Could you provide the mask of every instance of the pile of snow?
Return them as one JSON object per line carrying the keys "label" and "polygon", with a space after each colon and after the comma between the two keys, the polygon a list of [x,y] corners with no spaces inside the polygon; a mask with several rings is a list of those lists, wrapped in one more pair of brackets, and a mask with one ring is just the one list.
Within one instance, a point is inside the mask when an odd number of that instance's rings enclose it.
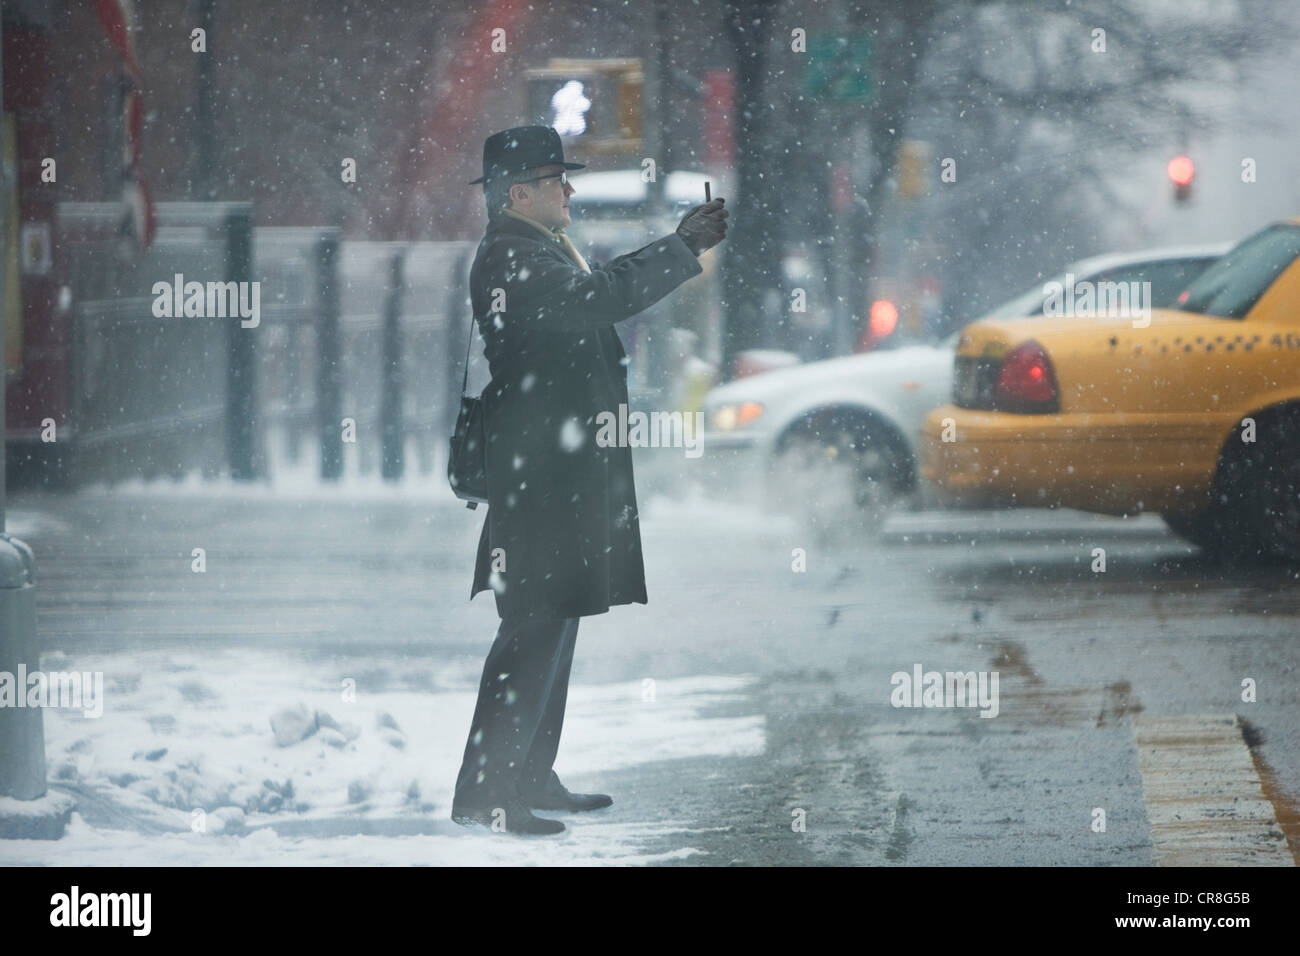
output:
{"label": "pile of snow", "polygon": [[[79,810],[61,841],[0,841],[0,864],[278,864],[333,863],[644,862],[638,846],[674,826],[619,822],[613,812],[565,817],[571,830],[545,850],[531,841],[465,831],[449,821],[452,790],[473,709],[480,661],[467,656],[446,664],[402,658],[320,659],[244,650],[208,653],[161,651],[125,656],[44,658],[42,667],[104,673],[104,710],[98,720],[69,709],[45,711],[47,766],[52,788],[78,795]],[[666,758],[757,755],[765,745],[762,716],[704,717],[722,705],[735,714],[746,701],[751,677],[696,677],[658,681],[650,700],[640,682],[571,686],[558,771],[575,788],[580,777]]]}

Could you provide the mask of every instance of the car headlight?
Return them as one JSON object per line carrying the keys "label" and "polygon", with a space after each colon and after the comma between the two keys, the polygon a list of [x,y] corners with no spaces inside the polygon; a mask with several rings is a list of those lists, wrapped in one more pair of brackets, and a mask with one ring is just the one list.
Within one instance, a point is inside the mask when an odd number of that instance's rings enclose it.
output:
{"label": "car headlight", "polygon": [[726,404],[717,406],[710,410],[709,417],[709,425],[712,430],[721,431],[729,431],[745,427],[761,416],[764,409],[762,404],[754,401]]}

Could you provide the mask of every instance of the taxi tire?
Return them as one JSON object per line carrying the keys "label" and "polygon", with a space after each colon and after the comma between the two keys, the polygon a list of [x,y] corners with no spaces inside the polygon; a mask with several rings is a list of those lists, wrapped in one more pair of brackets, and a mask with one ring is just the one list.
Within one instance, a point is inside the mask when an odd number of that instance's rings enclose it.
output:
{"label": "taxi tire", "polygon": [[1242,479],[1241,520],[1251,531],[1259,557],[1300,564],[1300,415],[1260,417],[1272,433],[1265,449],[1264,442],[1257,442],[1245,457],[1249,464]]}
{"label": "taxi tire", "polygon": [[1214,552],[1218,533],[1216,524],[1209,509],[1194,513],[1165,513],[1160,516],[1173,533],[1208,553]]}
{"label": "taxi tire", "polygon": [[1194,530],[1202,540],[1186,536],[1211,554],[1236,563],[1263,562],[1300,563],[1300,410],[1282,409],[1257,415],[1258,434],[1268,437],[1250,444],[1231,438],[1221,454],[1210,509],[1200,517]]}

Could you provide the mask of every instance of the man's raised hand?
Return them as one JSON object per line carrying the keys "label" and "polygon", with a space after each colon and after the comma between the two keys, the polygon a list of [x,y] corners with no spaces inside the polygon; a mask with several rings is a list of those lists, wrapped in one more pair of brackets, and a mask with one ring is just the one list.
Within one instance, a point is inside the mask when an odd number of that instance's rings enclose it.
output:
{"label": "man's raised hand", "polygon": [[676,232],[696,256],[721,242],[725,237],[727,212],[723,207],[725,200],[720,197],[694,207],[687,212],[677,228]]}

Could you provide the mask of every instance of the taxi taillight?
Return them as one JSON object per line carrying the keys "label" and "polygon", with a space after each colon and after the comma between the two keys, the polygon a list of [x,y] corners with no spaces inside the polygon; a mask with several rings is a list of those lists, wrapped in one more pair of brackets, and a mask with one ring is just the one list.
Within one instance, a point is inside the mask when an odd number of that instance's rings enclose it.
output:
{"label": "taxi taillight", "polygon": [[1032,340],[1021,344],[1007,353],[1002,362],[993,391],[993,404],[995,409],[1001,411],[1027,413],[1050,413],[1059,411],[1059,393],[1052,363],[1042,346]]}

